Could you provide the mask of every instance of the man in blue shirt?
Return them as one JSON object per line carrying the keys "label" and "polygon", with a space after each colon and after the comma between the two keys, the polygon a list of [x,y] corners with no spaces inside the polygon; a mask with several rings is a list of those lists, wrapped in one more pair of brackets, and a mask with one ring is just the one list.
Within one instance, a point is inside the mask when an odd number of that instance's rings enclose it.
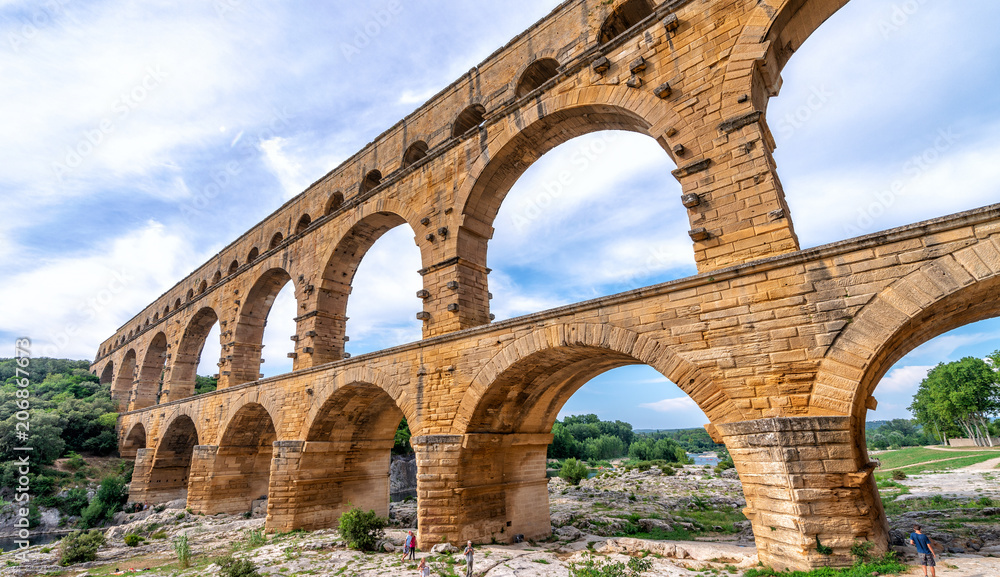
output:
{"label": "man in blue shirt", "polygon": [[910,534],[910,542],[916,547],[920,564],[924,567],[924,575],[927,576],[929,566],[930,570],[930,576],[935,577],[935,555],[929,538],[921,532],[921,525],[913,525],[914,532]]}

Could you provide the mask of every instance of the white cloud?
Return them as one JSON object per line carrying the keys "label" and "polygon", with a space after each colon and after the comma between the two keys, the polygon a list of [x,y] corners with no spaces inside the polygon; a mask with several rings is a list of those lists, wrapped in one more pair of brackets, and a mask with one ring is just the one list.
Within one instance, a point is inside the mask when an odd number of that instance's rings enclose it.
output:
{"label": "white cloud", "polygon": [[346,349],[354,355],[419,340],[422,335],[422,322],[414,317],[422,308],[421,302],[416,296],[416,292],[422,288],[422,278],[417,272],[421,267],[420,253],[416,246],[412,229],[405,225],[401,225],[382,236],[363,258],[356,274],[348,304],[348,315],[347,334],[351,338]]}
{"label": "white cloud", "polygon": [[902,367],[894,368],[878,383],[876,391],[879,393],[886,393],[893,394],[900,393],[915,394],[921,381],[926,377],[927,373],[934,366],[904,366]]}
{"label": "white cloud", "polygon": [[954,353],[962,348],[997,340],[1000,336],[994,333],[983,333],[977,332],[968,334],[945,334],[923,344],[910,353],[907,357],[935,358],[943,361],[958,360],[953,358]]}
{"label": "white cloud", "polygon": [[651,403],[646,403],[639,405],[642,408],[647,408],[658,412],[669,413],[686,413],[694,410],[701,411],[700,408],[690,397],[684,396],[685,397],[671,398]]}
{"label": "white cloud", "polygon": [[92,359],[100,343],[187,273],[206,256],[197,254],[182,235],[169,231],[160,223],[151,220],[143,227],[109,241],[107,247],[86,253],[48,258],[33,268],[4,278],[0,286],[0,319],[2,331],[32,337],[36,355]]}

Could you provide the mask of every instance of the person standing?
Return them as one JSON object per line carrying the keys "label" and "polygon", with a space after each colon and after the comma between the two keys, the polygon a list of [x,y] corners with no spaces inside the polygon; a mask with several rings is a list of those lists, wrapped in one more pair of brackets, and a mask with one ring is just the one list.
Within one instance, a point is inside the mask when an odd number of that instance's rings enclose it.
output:
{"label": "person standing", "polygon": [[427,565],[426,558],[422,558],[418,566],[419,573],[420,577],[430,577],[430,567]]}
{"label": "person standing", "polygon": [[405,561],[408,557],[411,561],[415,559],[415,537],[412,531],[408,531],[408,533],[404,540],[403,549],[403,555],[401,559]]}
{"label": "person standing", "polygon": [[919,558],[919,562],[924,568],[924,573],[925,577],[928,575],[928,566],[930,569],[930,576],[935,577],[936,555],[933,550],[930,540],[927,536],[922,533],[920,525],[913,525],[914,532],[910,534],[910,542],[916,547]]}
{"label": "person standing", "polygon": [[467,546],[464,551],[464,554],[466,562],[466,577],[473,577],[474,551],[471,540],[467,542]]}

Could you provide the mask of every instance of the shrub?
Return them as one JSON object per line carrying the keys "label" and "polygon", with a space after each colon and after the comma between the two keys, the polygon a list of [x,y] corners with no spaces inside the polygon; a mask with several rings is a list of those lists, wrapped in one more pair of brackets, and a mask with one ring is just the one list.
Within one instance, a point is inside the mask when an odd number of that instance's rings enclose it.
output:
{"label": "shrub", "polygon": [[249,550],[260,547],[266,544],[266,538],[263,530],[249,530],[246,534],[243,544],[245,549]]}
{"label": "shrub", "polygon": [[633,558],[626,563],[605,561],[591,557],[581,564],[571,563],[569,567],[569,577],[637,577],[643,573],[652,569],[652,562],[647,559]]}
{"label": "shrub", "polygon": [[850,551],[855,560],[855,564],[861,564],[869,562],[871,555],[871,549],[874,547],[875,543],[871,541],[855,541],[851,546]]}
{"label": "shrub", "polygon": [[248,559],[236,559],[230,555],[222,558],[216,562],[221,569],[220,574],[225,577],[261,577],[254,563]]}
{"label": "shrub", "polygon": [[135,547],[141,544],[147,540],[140,535],[133,533],[124,535],[124,540],[125,544],[129,547]]}
{"label": "shrub", "polygon": [[374,551],[378,540],[382,538],[384,528],[388,525],[388,520],[380,517],[372,510],[364,512],[354,506],[350,510],[341,515],[339,522],[339,532],[347,540],[349,547],[363,551]]}
{"label": "shrub", "polygon": [[725,470],[731,469],[735,467],[734,463],[731,457],[727,456],[719,462],[716,466],[714,470],[718,474]]}
{"label": "shrub", "polygon": [[903,480],[907,478],[907,475],[901,470],[896,470],[892,472],[892,479],[897,480]]}
{"label": "shrub", "polygon": [[190,545],[186,534],[181,534],[174,539],[173,543],[173,547],[178,557],[179,566],[182,568],[186,568],[190,567],[190,562],[191,554]]}
{"label": "shrub", "polygon": [[580,481],[587,478],[589,474],[589,469],[585,463],[574,458],[570,458],[565,461],[560,471],[559,476],[566,481],[573,485],[578,485]]}
{"label": "shrub", "polygon": [[102,532],[94,530],[95,531],[76,531],[63,538],[60,544],[60,555],[59,566],[67,566],[78,563],[92,561],[96,560],[98,549],[105,544],[105,539]]}
{"label": "shrub", "polygon": [[61,512],[68,516],[80,516],[83,510],[88,506],[87,490],[83,488],[77,487],[69,490],[64,498],[61,499],[59,508]]}

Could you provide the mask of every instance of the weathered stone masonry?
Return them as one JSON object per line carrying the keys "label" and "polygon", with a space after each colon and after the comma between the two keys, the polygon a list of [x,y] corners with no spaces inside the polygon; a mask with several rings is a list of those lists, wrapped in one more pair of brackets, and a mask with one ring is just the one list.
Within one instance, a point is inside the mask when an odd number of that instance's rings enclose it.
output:
{"label": "weathered stone masonry", "polygon": [[[997,315],[1000,265],[1000,205],[800,252],[771,156],[774,144],[766,125],[766,102],[780,89],[780,69],[810,33],[847,1],[676,0],[667,2],[571,0],[557,9],[206,263],[102,343],[93,367],[126,411],[119,420],[121,453],[136,459],[132,500],[158,501],[185,495],[191,508],[208,513],[248,511],[253,500],[268,496],[268,530],[330,527],[348,502],[386,513],[389,457],[395,426],[406,416],[417,452],[420,543],[503,540],[516,533],[539,537],[550,533],[544,463],[552,423],[564,402],[589,379],[617,366],[646,363],[677,384],[707,413],[713,437],[729,446],[744,485],[761,559],[774,566],[799,568],[849,562],[848,546],[859,538],[886,547],[886,525],[864,447],[864,413],[875,405],[872,389],[887,369],[913,347],[954,327]],[[499,323],[490,323],[486,255],[494,219],[506,193],[528,166],[553,147],[581,134],[609,129],[638,131],[657,140],[676,163],[701,275]],[[347,302],[354,273],[368,248],[387,230],[409,225],[422,255],[424,341],[343,360]],[[263,330],[273,297],[291,281],[299,307],[293,373],[258,381]],[[218,321],[221,327],[220,391],[193,398],[194,374],[208,330]],[[832,557],[816,553],[816,540],[835,549]]]}

